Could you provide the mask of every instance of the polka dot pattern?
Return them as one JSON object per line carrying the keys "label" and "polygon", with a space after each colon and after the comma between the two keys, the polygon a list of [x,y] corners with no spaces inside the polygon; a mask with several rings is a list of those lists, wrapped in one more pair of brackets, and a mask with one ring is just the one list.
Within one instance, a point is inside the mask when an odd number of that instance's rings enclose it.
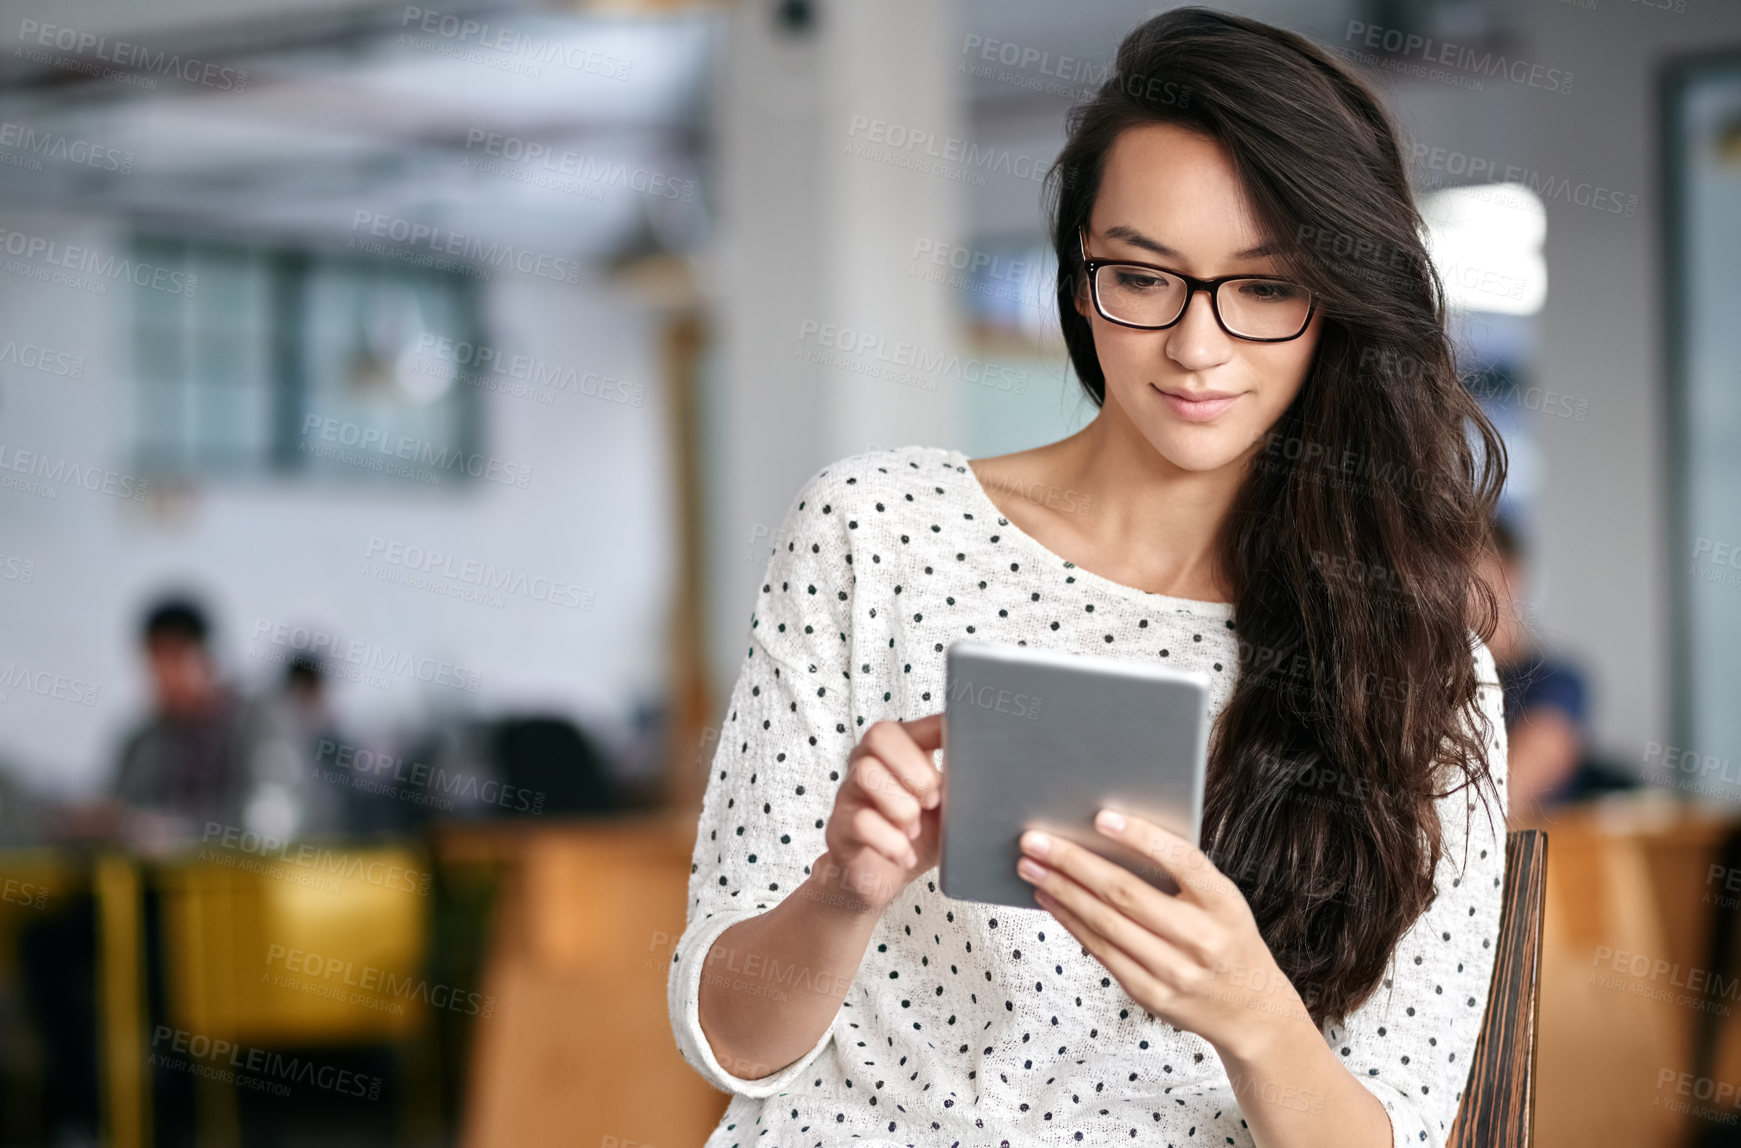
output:
{"label": "polka dot pattern", "polygon": [[[951,900],[938,892],[936,870],[920,875],[885,912],[832,1026],[803,1058],[773,1075],[752,1081],[731,1075],[714,1056],[696,1017],[701,975],[721,970],[770,999],[811,989],[804,970],[726,968],[708,952],[723,929],[774,906],[809,875],[847,756],[872,721],[915,718],[943,708],[946,647],[965,637],[1159,661],[1209,675],[1212,716],[1226,706],[1239,660],[1233,606],[1149,594],[1077,568],[1004,519],[958,451],[905,446],[831,464],[806,482],[785,519],[756,597],[748,642],[715,751],[693,857],[687,927],[671,958],[668,1005],[680,1050],[712,1084],[735,1095],[707,1148],[899,1145],[1252,1144],[1219,1056],[1206,1040],[1145,1013],[1049,913]],[[1433,906],[1401,940],[1383,987],[1355,1015],[1325,1026],[1326,1044],[1390,1112],[1396,1145],[1443,1144],[1463,1090],[1490,980],[1501,893],[1504,841],[1466,790],[1440,801],[1446,845]],[[1503,803],[1505,749],[1497,685],[1483,692],[1490,758]],[[1496,681],[1489,651],[1474,642],[1482,680]]]}

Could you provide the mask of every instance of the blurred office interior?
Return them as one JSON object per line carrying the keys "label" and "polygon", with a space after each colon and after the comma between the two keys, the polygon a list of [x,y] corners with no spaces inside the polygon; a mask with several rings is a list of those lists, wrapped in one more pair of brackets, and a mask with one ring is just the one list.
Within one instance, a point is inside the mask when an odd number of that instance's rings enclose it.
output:
{"label": "blurred office interior", "polygon": [[[0,1144],[672,1145],[701,1142],[725,1105],[677,1056],[665,1017],[665,969],[682,922],[695,813],[771,539],[802,480],[832,459],[913,442],[993,455],[1060,438],[1091,418],[1058,339],[1041,194],[1070,107],[1104,81],[1121,35],[1161,6],[1150,0],[624,0],[407,4],[396,0],[13,0],[0,15],[0,1050]],[[1398,117],[1469,382],[1504,432],[1513,467],[1503,509],[1519,545],[1514,618],[1530,644],[1576,681],[1577,772],[1519,818],[1551,837],[1536,1127],[1542,1145],[1720,1143],[1734,1123],[1667,1104],[1663,1072],[1741,1083],[1741,1046],[1722,998],[1674,1002],[1607,961],[1617,953],[1714,972],[1741,901],[1741,770],[1741,325],[1741,7],[1709,0],[1241,0],[1221,6],[1310,35],[1378,84]],[[155,761],[141,726],[190,675],[196,710],[238,714],[212,758],[237,777],[210,805],[135,809],[116,786],[123,761]],[[1425,63],[1411,36],[1524,62],[1521,71]]]}

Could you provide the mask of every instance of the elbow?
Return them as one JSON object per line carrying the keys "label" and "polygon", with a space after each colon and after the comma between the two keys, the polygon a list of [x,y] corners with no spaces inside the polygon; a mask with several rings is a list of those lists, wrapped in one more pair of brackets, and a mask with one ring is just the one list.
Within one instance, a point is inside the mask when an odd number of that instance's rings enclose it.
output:
{"label": "elbow", "polygon": [[696,920],[678,941],[668,971],[668,1017],[680,1054],[713,1087],[728,1093],[758,1095],[750,1085],[758,1079],[770,1076],[776,1067],[758,1064],[718,1041],[706,1018],[707,958],[718,936],[739,919],[739,914],[723,913]]}

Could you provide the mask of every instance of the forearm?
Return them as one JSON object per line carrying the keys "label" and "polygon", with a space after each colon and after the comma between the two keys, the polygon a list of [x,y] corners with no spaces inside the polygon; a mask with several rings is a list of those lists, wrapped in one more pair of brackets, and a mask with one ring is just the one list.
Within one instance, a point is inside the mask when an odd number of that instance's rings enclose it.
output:
{"label": "forearm", "polygon": [[1389,1148],[1394,1143],[1389,1115],[1380,1101],[1343,1066],[1310,1021],[1302,1006],[1265,1028],[1262,1040],[1250,1049],[1233,1051],[1218,1048],[1257,1148]]}
{"label": "forearm", "polygon": [[843,886],[828,854],[823,853],[802,885],[776,907],[722,931],[708,952],[700,981],[698,1013],[702,1030],[722,1068],[743,1079],[760,1079],[791,1064],[815,1046],[836,1016],[882,913],[867,907],[852,890]]}

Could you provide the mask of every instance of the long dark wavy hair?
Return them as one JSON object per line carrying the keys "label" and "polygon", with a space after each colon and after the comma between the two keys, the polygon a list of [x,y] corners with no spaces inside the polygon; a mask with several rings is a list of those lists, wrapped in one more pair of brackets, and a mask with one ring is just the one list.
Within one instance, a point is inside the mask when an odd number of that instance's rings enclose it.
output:
{"label": "long dark wavy hair", "polygon": [[1203,832],[1204,851],[1243,889],[1269,947],[1317,1023],[1344,1018],[1378,989],[1400,935],[1431,905],[1443,843],[1436,799],[1467,786],[1490,793],[1470,636],[1490,637],[1497,617],[1493,595],[1475,573],[1507,467],[1503,443],[1459,377],[1446,327],[1443,286],[1427,254],[1392,120],[1371,88],[1310,41],[1256,21],[1194,7],[1154,16],[1122,41],[1113,73],[1092,99],[1070,110],[1066,145],[1047,177],[1047,201],[1058,263],[1057,298],[1064,339],[1079,382],[1098,406],[1106,397],[1090,324],[1074,306],[1086,289],[1076,234],[1088,223],[1110,147],[1124,128],[1163,121],[1211,136],[1227,150],[1269,241],[1283,244],[1286,274],[1314,291],[1324,317],[1317,351],[1300,393],[1257,448],[1217,543],[1233,592],[1242,670],[1212,738]]}

